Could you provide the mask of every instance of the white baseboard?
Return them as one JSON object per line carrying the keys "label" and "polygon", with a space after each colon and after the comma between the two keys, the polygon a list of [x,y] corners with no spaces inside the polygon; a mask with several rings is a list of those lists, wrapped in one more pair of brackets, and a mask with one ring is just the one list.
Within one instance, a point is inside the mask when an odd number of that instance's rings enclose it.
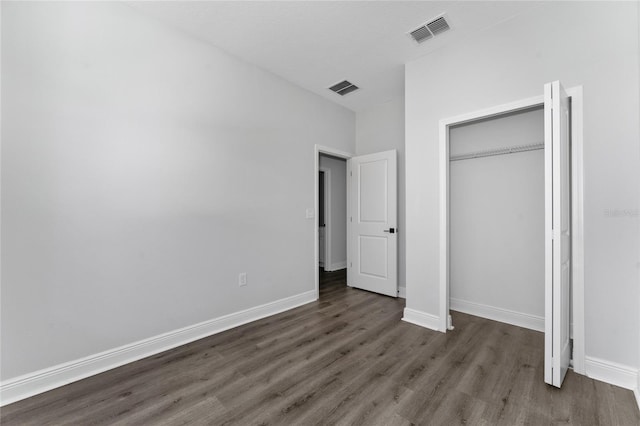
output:
{"label": "white baseboard", "polygon": [[433,330],[439,331],[439,317],[437,316],[420,311],[408,308],[404,308],[404,315],[402,320],[413,324],[427,328]]}
{"label": "white baseboard", "polygon": [[[613,362],[587,356],[585,360],[585,365],[586,375],[591,378],[624,388],[632,390],[636,393],[636,399],[638,399],[638,394],[637,390],[638,384],[638,369]],[[640,408],[640,399],[639,401],[639,406]]]}
{"label": "white baseboard", "polygon": [[398,297],[406,299],[406,287],[398,287]]}
{"label": "white baseboard", "polygon": [[325,271],[330,272],[336,271],[338,270],[345,269],[347,266],[347,262],[345,261],[342,262],[340,262],[334,263],[328,266],[329,267],[325,266]]}
{"label": "white baseboard", "polygon": [[636,399],[637,405],[640,411],[640,389],[636,386],[634,389],[634,394]]}
{"label": "white baseboard", "polygon": [[468,301],[452,298],[450,300],[450,309],[456,311],[509,324],[537,331],[544,332],[545,322],[544,317],[527,314]]}
{"label": "white baseboard", "polygon": [[307,292],[220,317],[109,350],[80,359],[23,375],[0,383],[0,407],[9,404],[120,366],[194,341],[214,334],[309,303],[316,300],[316,290]]}

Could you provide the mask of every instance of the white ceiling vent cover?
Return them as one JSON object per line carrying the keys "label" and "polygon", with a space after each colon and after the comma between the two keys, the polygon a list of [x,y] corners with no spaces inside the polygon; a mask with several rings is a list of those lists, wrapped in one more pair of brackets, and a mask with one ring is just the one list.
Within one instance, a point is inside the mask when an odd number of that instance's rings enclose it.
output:
{"label": "white ceiling vent cover", "polygon": [[439,34],[450,29],[450,27],[444,16],[442,16],[426,24],[427,27],[431,32],[434,36]]}
{"label": "white ceiling vent cover", "polygon": [[417,43],[421,43],[437,35],[450,29],[450,26],[446,19],[444,15],[443,15],[428,22],[413,30],[408,33]]}
{"label": "white ceiling vent cover", "polygon": [[343,96],[354,91],[359,89],[359,87],[350,82],[346,80],[329,87],[329,91],[330,90],[342,96]]}
{"label": "white ceiling vent cover", "polygon": [[421,26],[421,27],[415,30],[410,32],[411,37],[417,42],[420,43],[429,39],[433,37],[432,33],[428,30],[426,26]]}

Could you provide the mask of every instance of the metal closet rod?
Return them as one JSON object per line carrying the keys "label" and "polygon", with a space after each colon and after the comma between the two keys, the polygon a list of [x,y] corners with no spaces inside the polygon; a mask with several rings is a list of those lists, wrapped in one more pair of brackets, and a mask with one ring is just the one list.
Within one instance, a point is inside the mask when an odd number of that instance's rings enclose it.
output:
{"label": "metal closet rod", "polygon": [[452,156],[450,156],[450,161],[457,161],[477,158],[509,154],[544,149],[544,143],[539,143],[537,144],[533,144],[516,146],[505,148],[501,148],[489,150],[480,151]]}

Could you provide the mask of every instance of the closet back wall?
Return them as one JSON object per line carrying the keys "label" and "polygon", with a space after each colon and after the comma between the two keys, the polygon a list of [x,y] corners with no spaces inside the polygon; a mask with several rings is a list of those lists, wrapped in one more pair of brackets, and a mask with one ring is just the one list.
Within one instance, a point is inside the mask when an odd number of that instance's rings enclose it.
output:
{"label": "closet back wall", "polygon": [[[489,317],[493,314],[518,320],[540,329],[544,323],[544,149],[454,161],[450,162],[450,297],[451,309]],[[543,143],[544,133],[543,110],[540,108],[452,127],[450,131],[450,152],[451,156],[493,149]]]}

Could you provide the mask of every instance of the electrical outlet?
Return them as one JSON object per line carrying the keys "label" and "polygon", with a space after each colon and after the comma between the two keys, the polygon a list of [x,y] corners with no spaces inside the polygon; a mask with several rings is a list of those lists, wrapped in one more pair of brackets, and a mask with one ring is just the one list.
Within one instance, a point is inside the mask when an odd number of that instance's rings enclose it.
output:
{"label": "electrical outlet", "polygon": [[247,284],[247,273],[245,272],[243,272],[239,274],[238,279],[238,285],[241,286],[246,286]]}

